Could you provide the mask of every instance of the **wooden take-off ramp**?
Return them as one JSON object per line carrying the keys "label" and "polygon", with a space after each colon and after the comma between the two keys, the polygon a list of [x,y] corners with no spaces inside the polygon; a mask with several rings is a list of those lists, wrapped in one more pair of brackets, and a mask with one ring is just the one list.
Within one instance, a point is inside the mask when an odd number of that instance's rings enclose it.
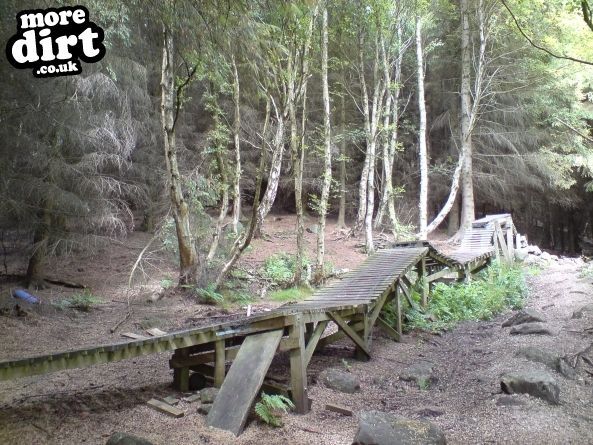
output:
{"label": "wooden take-off ramp", "polygon": [[[431,282],[448,278],[467,279],[499,255],[510,262],[516,232],[509,215],[492,215],[475,222],[459,247],[446,253],[428,242],[414,242],[382,250],[371,256],[356,269],[334,283],[319,290],[306,300],[282,306],[273,311],[214,325],[184,330],[160,336],[16,360],[0,362],[0,380],[22,377],[116,361],[159,352],[175,351],[169,365],[174,371],[174,384],[180,391],[188,391],[190,373],[197,373],[221,389],[207,420],[209,425],[228,430],[239,435],[260,389],[291,396],[297,412],[304,413],[310,409],[307,387],[307,367],[317,349],[347,336],[354,344],[358,358],[370,358],[373,327],[377,327],[396,341],[402,336],[402,303],[404,299],[411,305],[417,305],[410,293],[415,286],[421,294],[420,305],[427,305]],[[276,352],[288,352],[290,360],[290,377],[288,385],[265,379]],[[388,304],[393,304],[396,320],[394,327],[381,318],[381,311]],[[326,335],[331,322],[338,328]]]}

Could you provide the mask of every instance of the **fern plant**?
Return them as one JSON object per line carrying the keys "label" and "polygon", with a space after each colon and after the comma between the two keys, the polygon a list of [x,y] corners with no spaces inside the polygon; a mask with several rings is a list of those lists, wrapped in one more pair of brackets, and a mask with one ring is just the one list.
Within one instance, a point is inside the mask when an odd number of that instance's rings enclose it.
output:
{"label": "fern plant", "polygon": [[261,399],[255,406],[255,411],[260,420],[274,427],[282,427],[282,422],[281,415],[288,412],[288,409],[294,408],[294,405],[290,399],[282,395],[268,395],[262,392]]}

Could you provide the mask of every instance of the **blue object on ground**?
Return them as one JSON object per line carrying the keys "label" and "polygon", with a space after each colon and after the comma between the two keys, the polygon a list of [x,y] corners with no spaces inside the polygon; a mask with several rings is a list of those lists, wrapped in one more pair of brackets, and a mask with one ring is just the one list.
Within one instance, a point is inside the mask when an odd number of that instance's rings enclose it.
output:
{"label": "blue object on ground", "polygon": [[12,296],[19,299],[31,304],[38,304],[39,302],[39,298],[34,296],[30,294],[24,290],[20,289],[17,289],[13,291]]}

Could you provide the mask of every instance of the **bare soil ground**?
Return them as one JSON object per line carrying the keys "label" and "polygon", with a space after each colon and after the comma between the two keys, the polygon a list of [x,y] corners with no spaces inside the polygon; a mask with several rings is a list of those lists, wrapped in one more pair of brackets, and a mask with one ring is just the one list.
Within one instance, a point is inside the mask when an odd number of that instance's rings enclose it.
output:
{"label": "bare soil ground", "polygon": [[[306,415],[288,414],[283,428],[273,429],[252,420],[240,438],[206,427],[204,416],[196,412],[198,404],[179,403],[186,416],[176,420],[150,409],[145,402],[151,398],[177,394],[171,388],[172,374],[168,367],[169,354],[158,354],[131,360],[0,383],[0,444],[103,444],[115,430],[140,435],[158,444],[350,444],[357,428],[357,414],[362,410],[375,409],[413,418],[427,418],[443,428],[449,443],[576,444],[593,443],[593,378],[582,371],[577,380],[568,380],[550,370],[560,386],[561,405],[555,406],[525,395],[513,396],[516,406],[498,406],[500,395],[499,378],[502,373],[522,369],[546,369],[542,365],[514,357],[518,347],[532,345],[563,355],[575,353],[591,345],[593,318],[571,319],[572,312],[593,300],[592,281],[579,278],[575,265],[554,266],[530,278],[531,295],[527,305],[544,313],[555,336],[512,336],[500,324],[510,314],[506,313],[489,322],[466,322],[442,336],[411,332],[399,344],[375,334],[372,360],[360,363],[351,358],[353,348],[346,340],[315,355],[309,367],[309,394],[313,401],[312,411]],[[147,327],[155,326],[167,331],[242,312],[241,307],[221,308],[201,305],[177,293],[153,303],[147,300],[160,290],[160,280],[176,274],[172,263],[158,256],[152,257],[146,284],[128,290],[128,275],[138,253],[149,239],[149,234],[135,233],[122,244],[114,244],[93,255],[58,258],[48,268],[52,277],[84,283],[104,302],[89,313],[56,309],[48,303],[59,301],[74,291],[56,286],[38,293],[45,303],[25,317],[10,315],[0,316],[0,360],[8,359],[121,340],[121,332],[141,332]],[[244,269],[255,270],[270,253],[294,250],[294,217],[275,215],[267,226],[269,240],[257,240],[242,262]],[[343,239],[332,224],[328,227],[327,257],[337,268],[353,268],[364,259],[357,239]],[[320,371],[330,366],[347,368],[361,380],[361,391],[353,395],[338,393],[315,382]],[[436,382],[426,391],[398,379],[401,371],[421,359],[436,363]],[[324,410],[326,402],[348,406],[356,415],[348,417]],[[0,283],[0,297],[10,304],[9,291],[15,283]],[[278,304],[260,299],[254,306],[258,311]],[[313,258],[315,234],[307,233],[307,244]],[[131,314],[113,335],[110,331],[131,309]],[[276,366],[282,369],[282,356]]]}

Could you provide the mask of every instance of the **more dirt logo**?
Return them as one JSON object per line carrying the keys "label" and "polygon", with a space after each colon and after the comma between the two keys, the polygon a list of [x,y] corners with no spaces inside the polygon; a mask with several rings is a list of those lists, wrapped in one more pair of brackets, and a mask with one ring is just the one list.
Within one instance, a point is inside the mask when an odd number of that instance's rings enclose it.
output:
{"label": "more dirt logo", "polygon": [[18,69],[32,68],[34,77],[49,77],[81,74],[82,70],[80,60],[89,63],[97,62],[105,56],[105,48],[103,44],[104,30],[89,20],[89,10],[81,5],[72,7],[52,8],[44,10],[23,10],[17,14],[17,33],[9,39],[6,48],[6,55],[9,62]]}

